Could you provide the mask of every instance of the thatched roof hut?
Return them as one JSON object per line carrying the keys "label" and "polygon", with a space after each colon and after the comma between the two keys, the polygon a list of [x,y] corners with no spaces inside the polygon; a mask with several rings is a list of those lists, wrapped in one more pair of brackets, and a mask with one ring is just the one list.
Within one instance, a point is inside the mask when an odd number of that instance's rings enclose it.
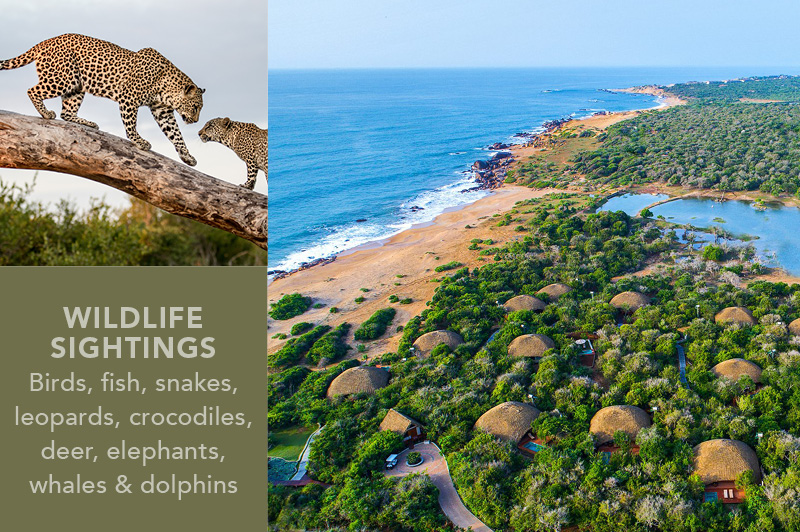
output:
{"label": "thatched roof hut", "polygon": [[571,287],[565,284],[561,283],[553,283],[546,286],[540,290],[537,294],[545,294],[553,301],[558,299],[563,295],[572,291]]}
{"label": "thatched roof hut", "polygon": [[533,296],[522,294],[524,295],[519,295],[508,300],[504,305],[505,311],[510,312],[524,310],[539,312],[545,310],[546,304],[541,300]]}
{"label": "thatched roof hut", "polygon": [[760,465],[755,451],[742,441],[726,439],[716,439],[701,443],[693,448],[694,456],[693,462],[694,470],[706,485],[717,482],[735,481],[742,472],[749,470],[753,471],[756,483],[761,481]]}
{"label": "thatched roof hut", "polygon": [[716,323],[736,323],[744,325],[753,325],[757,323],[750,310],[744,307],[727,307],[715,315],[715,319]]}
{"label": "thatched roof hut", "polygon": [[420,423],[400,413],[393,409],[389,409],[387,414],[379,426],[380,431],[388,430],[403,435],[413,426],[421,426]]}
{"label": "thatched roof hut", "polygon": [[796,336],[800,336],[800,318],[794,320],[788,325],[789,333]]}
{"label": "thatched roof hut", "polygon": [[445,330],[440,330],[424,334],[417,339],[413,344],[413,346],[419,355],[427,355],[437,346],[444,343],[452,350],[464,342],[462,337],[458,334],[454,332]]}
{"label": "thatched roof hut", "polygon": [[639,407],[628,405],[618,405],[616,406],[611,406],[600,409],[593,417],[590,423],[590,432],[595,435],[597,445],[601,445],[612,441],[616,431],[622,431],[634,441],[640,429],[650,427],[651,423],[650,419],[646,412]]}
{"label": "thatched roof hut", "polygon": [[475,428],[485,431],[497,437],[517,444],[531,428],[531,423],[539,416],[540,411],[531,405],[514,401],[509,401],[496,406],[487,411],[476,421]]}
{"label": "thatched roof hut", "polygon": [[752,362],[741,358],[733,358],[722,362],[714,366],[711,370],[717,377],[723,377],[736,382],[740,377],[746,375],[750,376],[753,381],[757,383],[761,381],[762,370],[759,366]]}
{"label": "thatched roof hut", "polygon": [[632,313],[645,306],[650,304],[650,298],[647,296],[641,293],[633,291],[625,291],[613,297],[610,302],[610,305],[617,309],[625,312]]}
{"label": "thatched roof hut", "polygon": [[535,358],[542,357],[547,350],[556,348],[553,340],[544,335],[538,334],[528,334],[516,337],[508,346],[508,354],[512,356],[535,357]]}
{"label": "thatched roof hut", "polygon": [[337,396],[364,393],[373,394],[377,389],[387,386],[390,377],[388,371],[379,368],[368,366],[360,366],[345,370],[333,380],[329,386],[327,393],[327,397],[331,398]]}

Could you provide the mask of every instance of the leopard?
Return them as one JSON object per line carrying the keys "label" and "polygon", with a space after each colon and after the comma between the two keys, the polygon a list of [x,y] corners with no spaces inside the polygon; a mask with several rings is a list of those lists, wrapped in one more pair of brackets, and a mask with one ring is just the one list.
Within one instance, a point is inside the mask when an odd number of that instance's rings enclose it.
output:
{"label": "leopard", "polygon": [[240,186],[253,190],[259,169],[263,170],[268,180],[268,130],[259,128],[256,124],[233,121],[229,117],[212,119],[207,122],[198,133],[203,143],[211,141],[220,143],[233,150],[236,155],[247,164],[247,181]]}
{"label": "leopard", "polygon": [[98,128],[97,123],[76,116],[86,94],[110,99],[118,103],[127,138],[142,150],[150,150],[151,144],[139,135],[136,128],[139,107],[148,107],[162,131],[174,146],[182,161],[188,165],[195,166],[197,161],[188,151],[174,115],[176,111],[187,124],[197,123],[203,104],[204,89],[199,88],[189,77],[153,48],[145,48],[135,52],[106,41],[84,35],[71,33],[48,39],[37,44],[23,54],[11,59],[0,61],[0,70],[16,69],[35,62],[39,82],[26,92],[35,108],[44,119],[54,119],[57,114],[45,107],[44,100],[58,97],[62,99],[61,119],[92,128]]}

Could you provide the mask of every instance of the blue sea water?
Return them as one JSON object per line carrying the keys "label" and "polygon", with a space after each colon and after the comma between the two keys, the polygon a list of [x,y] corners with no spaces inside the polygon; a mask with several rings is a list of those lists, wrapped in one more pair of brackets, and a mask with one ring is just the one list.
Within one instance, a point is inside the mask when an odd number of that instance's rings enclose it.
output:
{"label": "blue sea water", "polygon": [[415,224],[428,222],[448,208],[470,203],[486,195],[487,191],[461,192],[475,185],[467,171],[475,160],[489,158],[493,153],[484,148],[494,142],[514,142],[513,133],[538,131],[545,121],[568,117],[583,117],[595,112],[651,108],[659,103],[653,96],[605,92],[601,89],[792,72],[782,70],[733,68],[695,69],[645,69],[550,68],[546,69],[465,69],[270,71],[270,221],[269,267],[274,270],[288,270],[315,259],[333,255],[359,245],[391,236]]}

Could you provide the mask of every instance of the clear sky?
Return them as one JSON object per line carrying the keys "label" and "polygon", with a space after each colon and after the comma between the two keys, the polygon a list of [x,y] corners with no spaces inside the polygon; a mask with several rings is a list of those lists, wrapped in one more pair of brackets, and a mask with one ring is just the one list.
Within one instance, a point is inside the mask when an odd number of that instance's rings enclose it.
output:
{"label": "clear sky", "polygon": [[[232,151],[217,143],[203,144],[196,135],[206,121],[219,116],[267,127],[267,0],[0,0],[0,60],[15,57],[41,41],[65,33],[79,33],[110,41],[129,49],[155,48],[206,91],[199,123],[187,125],[178,117],[178,122],[189,149],[198,162],[197,169],[224,180],[239,184],[246,180],[246,166]],[[62,198],[70,199],[82,207],[88,206],[90,197],[104,198],[113,205],[127,206],[128,196],[107,186],[78,177],[60,174],[40,173],[33,198],[51,204]],[[29,65],[16,70],[0,71],[0,109],[23,114],[38,116],[25,91],[37,82],[35,66]],[[87,95],[78,116],[97,122],[101,129],[121,137],[125,137],[117,103]],[[138,132],[153,145],[153,150],[179,161],[177,153],[158,127],[147,108],[139,110]],[[0,168],[0,179],[5,182],[31,183],[33,172]],[[260,172],[255,190],[266,193],[267,188],[264,176]],[[60,98],[44,101],[50,109],[60,113]]]}
{"label": "clear sky", "polygon": [[800,2],[793,0],[674,0],[658,2],[647,0],[269,0],[270,68],[476,67],[599,66],[800,66]]}

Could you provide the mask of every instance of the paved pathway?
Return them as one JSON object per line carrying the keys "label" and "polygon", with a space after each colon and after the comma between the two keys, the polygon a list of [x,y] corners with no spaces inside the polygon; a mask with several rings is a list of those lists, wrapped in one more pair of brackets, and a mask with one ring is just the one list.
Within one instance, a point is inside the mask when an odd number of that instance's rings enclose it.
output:
{"label": "paved pathway", "polygon": [[680,379],[683,385],[687,385],[686,370],[686,364],[685,351],[682,344],[686,339],[685,336],[682,340],[678,341],[676,346],[678,355],[679,363]]}
{"label": "paved pathway", "polygon": [[302,452],[298,464],[298,472],[289,480],[294,481],[298,481],[303,480],[304,475],[306,475],[307,466],[313,440],[323,427],[321,425],[315,432],[310,435]]}
{"label": "paved pathway", "polygon": [[384,472],[389,477],[399,476],[406,476],[412,473],[426,473],[439,490],[439,503],[446,516],[458,527],[479,532],[493,532],[490,528],[473,515],[463,504],[453,484],[446,461],[437,446],[431,443],[419,443],[412,449],[422,455],[424,463],[416,467],[406,466],[406,457],[411,450],[407,449],[398,455],[398,465],[392,469]]}

